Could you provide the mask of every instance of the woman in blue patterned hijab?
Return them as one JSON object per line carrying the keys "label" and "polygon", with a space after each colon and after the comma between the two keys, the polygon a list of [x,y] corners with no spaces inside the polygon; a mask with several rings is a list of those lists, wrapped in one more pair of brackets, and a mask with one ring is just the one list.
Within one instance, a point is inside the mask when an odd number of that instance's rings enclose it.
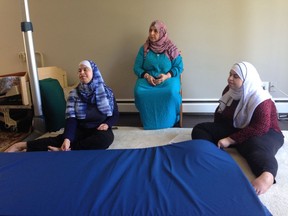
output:
{"label": "woman in blue patterned hijab", "polygon": [[27,150],[28,151],[60,151],[79,150],[102,149],[108,148],[112,143],[114,139],[112,128],[117,122],[119,117],[118,107],[112,90],[105,84],[101,74],[96,64],[90,60],[85,60],[80,62],[78,70],[79,83],[76,88],[71,90],[67,99],[66,108],[66,120],[64,133],[54,137],[48,137],[31,141],[16,143],[6,150],[6,152],[11,152]]}
{"label": "woman in blue patterned hijab", "polygon": [[[77,93],[81,100],[77,104],[78,115],[77,115],[79,119],[85,119],[86,115],[85,113],[86,109],[86,104],[96,104],[100,112],[108,116],[112,116],[114,107],[114,102],[113,100],[114,96],[112,90],[105,84],[101,74],[97,66],[93,61],[89,60],[85,60],[79,63],[79,68],[78,72],[79,74],[79,78],[80,82],[76,89]],[[75,116],[75,111],[74,106],[71,111],[69,103],[66,110],[66,117]]]}

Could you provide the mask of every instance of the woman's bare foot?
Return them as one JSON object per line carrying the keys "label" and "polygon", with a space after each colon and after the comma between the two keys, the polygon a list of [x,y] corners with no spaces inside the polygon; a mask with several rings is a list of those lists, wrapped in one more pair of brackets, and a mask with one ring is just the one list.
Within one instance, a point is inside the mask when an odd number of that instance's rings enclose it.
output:
{"label": "woman's bare foot", "polygon": [[27,143],[25,142],[20,142],[16,143],[11,146],[4,151],[6,152],[17,152],[24,151],[27,147]]}
{"label": "woman's bare foot", "polygon": [[62,151],[62,149],[58,147],[48,146],[48,151]]}
{"label": "woman's bare foot", "polygon": [[261,175],[254,180],[253,179],[252,184],[258,196],[259,195],[264,193],[273,185],[274,181],[274,176],[269,172],[263,172]]}

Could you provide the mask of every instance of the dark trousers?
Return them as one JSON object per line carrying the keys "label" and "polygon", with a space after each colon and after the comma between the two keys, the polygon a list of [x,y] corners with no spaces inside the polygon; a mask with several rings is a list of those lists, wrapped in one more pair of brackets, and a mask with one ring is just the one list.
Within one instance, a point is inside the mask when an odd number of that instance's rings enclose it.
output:
{"label": "dark trousers", "polygon": [[[91,129],[78,129],[75,141],[71,143],[71,150],[89,150],[102,149],[106,149],[113,143],[114,139],[114,135],[112,129],[109,128],[107,131],[103,131],[97,130],[95,128]],[[48,146],[61,147],[64,141],[63,134],[61,134],[55,137],[51,137],[43,138],[27,142],[27,151],[46,151],[48,150]]]}
{"label": "dark trousers", "polygon": [[[265,170],[269,172],[275,177],[277,175],[278,165],[275,155],[284,142],[284,136],[280,133],[272,129],[263,135],[259,136],[255,136],[250,138],[244,142],[233,145],[230,147],[235,147],[238,151],[247,161],[252,171],[256,177],[260,176]],[[222,123],[206,122],[208,123],[201,123],[195,126],[192,131],[192,139],[203,139],[208,140],[217,145],[218,141],[223,138],[227,137],[233,133],[240,130]]]}

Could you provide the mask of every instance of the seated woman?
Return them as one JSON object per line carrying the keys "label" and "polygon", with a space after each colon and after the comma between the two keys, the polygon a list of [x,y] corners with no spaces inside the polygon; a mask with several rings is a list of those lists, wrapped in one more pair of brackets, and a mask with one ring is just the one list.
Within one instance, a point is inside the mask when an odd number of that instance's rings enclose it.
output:
{"label": "seated woman", "polygon": [[77,87],[70,91],[67,101],[66,110],[66,123],[64,133],[54,137],[43,138],[32,141],[16,143],[7,149],[6,152],[11,152],[27,150],[28,151],[45,151],[49,150],[54,151],[82,150],[105,149],[111,145],[114,139],[114,135],[111,127],[117,123],[119,115],[118,107],[111,89],[105,84],[101,74],[96,64],[92,61],[88,60],[83,60],[79,65],[78,74],[80,82]]}
{"label": "seated woman", "polygon": [[275,181],[275,177],[277,173],[278,165],[275,155],[284,142],[284,137],[278,125],[277,112],[276,107],[269,93],[262,88],[262,82],[256,68],[251,64],[247,62],[242,62],[232,65],[228,79],[228,85],[224,90],[218,107],[214,116],[214,122],[201,123],[195,126],[192,131],[192,139],[203,139],[208,140],[214,143],[220,148],[235,147],[238,151],[247,161],[252,171],[257,178],[251,182],[258,195],[265,193]]}
{"label": "seated woman", "polygon": [[150,25],[148,38],[144,45],[140,47],[139,51],[136,58],[134,66],[134,72],[138,78],[136,82],[134,90],[135,104],[137,109],[139,110],[142,123],[144,129],[159,129],[173,127],[180,119],[180,107],[182,100],[180,92],[181,89],[180,76],[183,70],[183,65],[182,58],[177,48],[168,37],[166,27],[163,22],[156,20]]}

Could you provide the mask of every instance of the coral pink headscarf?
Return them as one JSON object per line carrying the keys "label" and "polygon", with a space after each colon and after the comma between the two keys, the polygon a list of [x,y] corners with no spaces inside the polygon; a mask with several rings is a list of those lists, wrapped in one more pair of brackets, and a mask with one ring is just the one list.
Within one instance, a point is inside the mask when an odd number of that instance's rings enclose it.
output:
{"label": "coral pink headscarf", "polygon": [[149,38],[149,36],[144,45],[144,56],[146,56],[150,49],[154,52],[157,53],[165,53],[168,57],[171,60],[175,59],[179,54],[178,48],[176,46],[168,37],[166,25],[162,22],[158,20],[154,21],[153,21],[150,26],[149,28],[150,30],[151,26],[155,26],[159,33],[159,40],[155,42],[150,41]]}

